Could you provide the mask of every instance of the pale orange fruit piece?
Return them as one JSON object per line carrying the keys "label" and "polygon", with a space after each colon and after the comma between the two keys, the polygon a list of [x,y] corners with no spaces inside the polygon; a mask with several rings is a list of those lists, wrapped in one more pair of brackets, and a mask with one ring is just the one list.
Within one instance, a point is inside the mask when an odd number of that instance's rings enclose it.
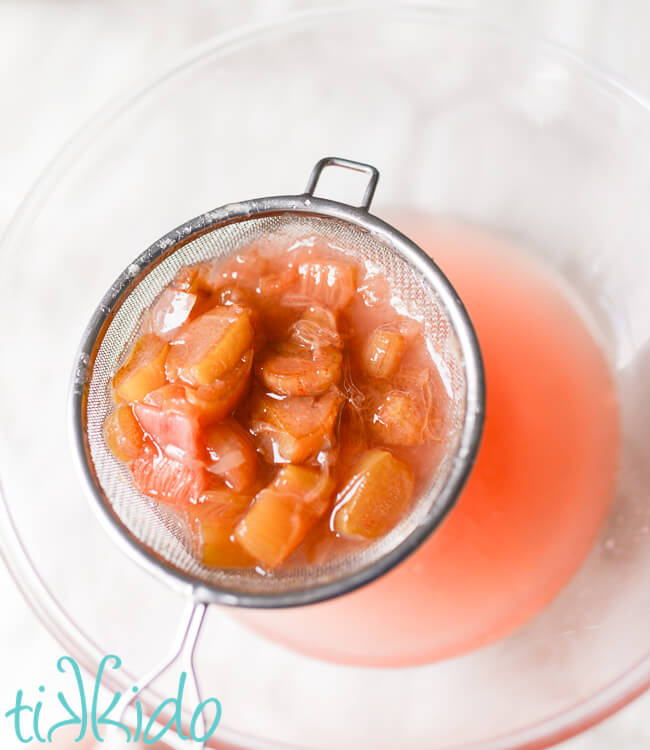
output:
{"label": "pale orange fruit piece", "polygon": [[235,528],[235,538],[242,547],[264,567],[271,569],[283,562],[303,540],[308,532],[327,510],[334,490],[334,482],[328,475],[306,467],[290,465],[280,471],[273,482],[258,493],[251,508]]}
{"label": "pale orange fruit piece", "polygon": [[168,287],[161,293],[151,309],[149,316],[151,332],[160,338],[167,341],[171,340],[178,331],[189,319],[196,305],[198,298],[196,294]]}
{"label": "pale orange fruit piece", "polygon": [[161,502],[184,508],[189,504],[195,502],[208,487],[210,477],[203,464],[197,460],[190,464],[173,459],[166,454],[148,438],[144,443],[143,448],[136,460],[130,465],[135,487],[141,492]]}
{"label": "pale orange fruit piece", "polygon": [[253,359],[253,350],[249,349],[235,366],[221,378],[208,385],[198,387],[184,386],[187,401],[198,409],[200,424],[209,424],[229,416],[241,401],[248,388]]}
{"label": "pale orange fruit piece", "polygon": [[229,487],[238,492],[243,492],[251,488],[256,482],[258,470],[258,461],[256,449],[251,436],[233,419],[226,419],[207,428],[205,436],[205,447],[209,458],[207,464],[208,471],[222,479]]}
{"label": "pale orange fruit piece", "polygon": [[342,535],[372,539],[382,536],[392,529],[403,516],[411,502],[414,486],[413,474],[408,465],[393,456],[390,452],[379,449],[372,449],[363,454],[357,463],[352,476],[337,496],[333,520],[333,525],[336,532]]}
{"label": "pale orange fruit piece", "polygon": [[289,289],[295,281],[298,275],[296,267],[288,267],[278,271],[265,274],[261,276],[257,285],[256,291],[263,298],[268,298],[267,302],[274,300]]}
{"label": "pale orange fruit piece", "polygon": [[308,396],[319,395],[340,382],[342,375],[342,355],[340,349],[330,346],[310,352],[305,347],[288,342],[285,343],[268,352],[259,359],[256,368],[256,375],[268,389],[278,394],[289,396]]}
{"label": "pale orange fruit piece", "polygon": [[330,311],[322,307],[312,306],[290,327],[289,340],[310,350],[316,350],[328,347],[335,347],[340,348],[342,344],[341,337],[338,331],[335,315]]}
{"label": "pale orange fruit piece", "polygon": [[394,375],[400,366],[406,347],[406,340],[402,334],[387,327],[378,327],[369,336],[362,350],[362,361],[365,372],[372,377],[385,379]]}
{"label": "pale orange fruit piece", "polygon": [[344,262],[324,259],[306,259],[298,264],[298,273],[299,277],[298,294],[302,297],[336,311],[343,309],[350,301],[356,290],[356,268],[353,264]]}
{"label": "pale orange fruit piece", "polygon": [[218,267],[223,277],[232,281],[236,281],[238,285],[254,290],[258,285],[261,277],[273,272],[272,264],[267,253],[267,239],[260,242],[252,244],[233,255],[232,254],[226,262],[217,260],[213,261]]}
{"label": "pale orange fruit piece", "polygon": [[216,300],[218,304],[227,306],[232,305],[250,309],[255,304],[256,298],[255,291],[232,282],[224,285],[217,289],[215,293]]}
{"label": "pale orange fruit piece", "polygon": [[134,417],[131,407],[127,405],[120,405],[108,417],[105,422],[104,431],[106,441],[111,451],[118,460],[124,462],[129,462],[135,459],[140,452],[144,438],[142,429]]}
{"label": "pale orange fruit piece", "polygon": [[203,457],[203,449],[199,409],[187,401],[185,388],[182,384],[167,384],[149,393],[141,402],[133,405],[133,413],[145,433],[155,441],[157,445],[171,457],[181,461],[190,462]]}
{"label": "pale orange fruit piece", "polygon": [[252,345],[254,333],[249,311],[236,305],[214,307],[190,322],[172,342],[166,361],[165,370],[169,381],[181,380],[192,386],[210,385],[223,376],[239,362],[242,356]]}
{"label": "pale orange fruit piece", "polygon": [[251,430],[257,439],[259,448],[266,459],[274,463],[301,463],[316,455],[321,451],[331,449],[335,443],[335,430],[343,396],[335,387],[319,397],[289,397],[278,399],[259,393],[254,396],[251,418]]}
{"label": "pale orange fruit piece", "polygon": [[392,446],[413,446],[423,444],[429,437],[429,410],[424,402],[416,395],[395,390],[387,392],[375,407],[369,426],[372,437],[378,442]]}
{"label": "pale orange fruit piece", "polygon": [[338,452],[335,467],[339,483],[347,482],[359,457],[369,448],[366,426],[362,413],[348,399],[342,409],[339,424]]}
{"label": "pale orange fruit piece", "polygon": [[215,292],[224,282],[224,278],[218,263],[214,261],[205,261],[195,265],[182,267],[177,273],[171,285],[173,288],[188,292],[197,295],[201,294],[205,295],[209,295]]}
{"label": "pale orange fruit piece", "polygon": [[143,399],[149,392],[165,384],[165,362],[169,348],[168,344],[153,334],[145,334],[136,341],[125,362],[113,377],[112,386],[115,401],[133,402]]}
{"label": "pale orange fruit piece", "polygon": [[251,502],[251,496],[226,490],[212,490],[204,493],[188,512],[189,521],[195,548],[203,563],[211,567],[227,568],[254,567],[255,561],[233,538],[236,523],[242,518]]}

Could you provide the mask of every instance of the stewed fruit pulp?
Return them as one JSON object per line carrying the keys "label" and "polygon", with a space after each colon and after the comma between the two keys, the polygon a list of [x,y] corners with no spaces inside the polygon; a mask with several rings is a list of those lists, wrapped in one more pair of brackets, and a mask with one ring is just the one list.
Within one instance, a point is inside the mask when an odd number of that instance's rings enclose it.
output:
{"label": "stewed fruit pulp", "polygon": [[309,236],[295,241],[276,237],[256,241],[229,258],[181,268],[144,316],[139,336],[111,382],[115,407],[105,422],[105,438],[116,458],[128,464],[137,490],[183,513],[189,525],[197,554],[208,566],[270,569],[294,563],[322,563],[355,545],[365,545],[385,535],[402,519],[434,471],[441,453],[441,423],[447,399],[416,315],[406,315],[388,280],[319,237]]}

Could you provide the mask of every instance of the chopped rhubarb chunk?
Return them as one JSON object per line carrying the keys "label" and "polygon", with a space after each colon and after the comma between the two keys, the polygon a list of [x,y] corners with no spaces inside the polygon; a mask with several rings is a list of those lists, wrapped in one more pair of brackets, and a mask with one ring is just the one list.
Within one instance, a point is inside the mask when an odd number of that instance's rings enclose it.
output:
{"label": "chopped rhubarb chunk", "polygon": [[298,275],[296,267],[289,267],[280,271],[273,273],[268,273],[260,277],[256,290],[263,298],[268,297],[274,299],[289,289],[295,281]]}
{"label": "chopped rhubarb chunk", "polygon": [[258,467],[257,453],[251,437],[235,420],[229,419],[218,423],[209,428],[206,434],[206,449],[209,457],[207,465],[208,471],[219,477],[231,488],[237,492],[243,492],[251,488],[256,482]]}
{"label": "chopped rhubarb chunk", "polygon": [[369,447],[366,426],[362,413],[348,400],[343,406],[339,426],[339,444],[338,457],[336,466],[338,481],[342,484],[348,480],[358,459]]}
{"label": "chopped rhubarb chunk", "polygon": [[319,306],[312,306],[290,327],[288,338],[264,354],[257,363],[257,374],[262,383],[270,390],[282,395],[291,396],[312,396],[321,394],[340,382],[342,375],[342,366],[341,339],[337,329],[335,316],[329,311]]}
{"label": "chopped rhubarb chunk", "polygon": [[356,289],[356,269],[353,264],[340,261],[328,260],[309,259],[299,263],[298,268],[299,279],[298,292],[300,296],[336,311],[343,309],[350,301]]}
{"label": "chopped rhubarb chunk", "polygon": [[132,461],[137,457],[141,450],[144,436],[141,428],[135,418],[130,406],[124,405],[117,407],[108,417],[104,426],[105,439],[112,453],[119,461],[126,462]]}
{"label": "chopped rhubarb chunk", "polygon": [[209,424],[229,416],[241,401],[248,388],[253,359],[253,353],[252,348],[244,354],[238,364],[221,378],[208,385],[195,388],[191,386],[185,386],[185,392],[188,402],[197,408],[201,424]]}
{"label": "chopped rhubarb chunk", "polygon": [[333,388],[319,397],[297,397],[275,398],[259,393],[255,395],[251,415],[251,430],[257,439],[259,448],[266,459],[274,463],[301,463],[323,451],[331,450],[336,441],[335,430],[341,405],[343,401],[343,395],[338,389]]}
{"label": "chopped rhubarb chunk", "polygon": [[217,263],[213,261],[206,261],[195,265],[181,268],[178,272],[171,286],[176,289],[198,295],[205,296],[209,296],[217,290],[223,283],[223,275]]}
{"label": "chopped rhubarb chunk", "polygon": [[236,527],[235,538],[244,549],[264,567],[271,569],[283,562],[296,548],[314,525],[326,512],[334,489],[334,481],[326,474],[302,466],[287,466],[281,470],[274,481],[257,495],[251,508]]}
{"label": "chopped rhubarb chunk", "polygon": [[165,384],[165,361],[169,348],[168,344],[152,334],[145,334],[136,341],[124,364],[113,377],[112,384],[114,399],[119,402],[134,402],[142,399],[151,391]]}
{"label": "chopped rhubarb chunk", "polygon": [[406,341],[403,335],[397,331],[384,327],[379,327],[371,333],[363,349],[362,356],[364,370],[372,377],[381,378],[389,378],[397,372],[403,357],[406,347]]}
{"label": "chopped rhubarb chunk", "polygon": [[245,252],[238,253],[228,261],[222,269],[223,274],[240,285],[249,289],[255,289],[261,276],[265,275],[271,271],[271,262],[267,255],[262,247],[249,246]]}
{"label": "chopped rhubarb chunk", "polygon": [[152,333],[164,340],[169,341],[189,319],[198,299],[196,294],[171,288],[167,288],[160,294],[151,311],[150,322]]}
{"label": "chopped rhubarb chunk", "polygon": [[224,306],[235,305],[249,309],[253,306],[255,298],[254,294],[251,290],[233,283],[229,283],[219,288],[215,293],[218,304]]}
{"label": "chopped rhubarb chunk", "polygon": [[378,404],[375,409],[371,419],[370,428],[371,433],[378,442],[393,446],[413,446],[422,444],[430,437],[429,410],[425,402],[413,394],[393,390],[388,392]]}
{"label": "chopped rhubarb chunk", "polygon": [[209,476],[202,463],[196,462],[191,466],[171,458],[164,453],[150,440],[146,440],[139,456],[131,465],[131,469],[135,486],[142,493],[165,503],[180,507],[186,507],[190,502],[195,502],[206,489],[209,483]]}
{"label": "chopped rhubarb chunk", "polygon": [[236,305],[214,307],[188,324],[171,344],[165,367],[167,378],[171,381],[180,380],[192,386],[210,385],[223,376],[239,362],[242,356],[251,346],[254,334],[249,311]]}
{"label": "chopped rhubarb chunk", "polygon": [[386,534],[400,519],[407,509],[412,499],[414,484],[413,475],[408,465],[392,456],[387,450],[373,449],[363,454],[356,465],[353,475],[337,496],[333,519],[333,529],[341,535],[373,539]]}
{"label": "chopped rhubarb chunk", "polygon": [[208,512],[210,508],[220,507],[229,511],[241,518],[251,504],[254,495],[235,491],[222,487],[210,489],[204,492],[198,499],[198,504],[192,509],[191,514],[201,515],[201,509]]}
{"label": "chopped rhubarb chunk", "polygon": [[291,326],[289,340],[310,350],[317,350],[329,347],[341,348],[342,344],[341,337],[338,331],[335,316],[330,311],[320,307],[312,307],[303,313],[302,317]]}
{"label": "chopped rhubarb chunk", "polygon": [[198,279],[199,277],[196,266],[187,266],[179,269],[171,285],[172,288],[196,295],[200,290]]}
{"label": "chopped rhubarb chunk", "polygon": [[254,567],[255,561],[234,539],[235,526],[245,513],[251,501],[251,497],[226,490],[206,491],[199,499],[198,503],[192,506],[188,513],[193,540],[199,556],[204,564],[213,567],[227,568]]}
{"label": "chopped rhubarb chunk", "polygon": [[185,388],[180,384],[168,384],[147,394],[142,402],[136,403],[133,408],[135,416],[143,430],[172,458],[186,462],[201,458],[203,454],[200,430],[199,410],[187,401]]}
{"label": "chopped rhubarb chunk", "polygon": [[314,351],[310,351],[301,346],[286,342],[259,359],[256,370],[257,376],[268,389],[282,395],[293,396],[308,396],[319,395],[340,382],[342,374],[342,355],[340,349],[330,346]]}

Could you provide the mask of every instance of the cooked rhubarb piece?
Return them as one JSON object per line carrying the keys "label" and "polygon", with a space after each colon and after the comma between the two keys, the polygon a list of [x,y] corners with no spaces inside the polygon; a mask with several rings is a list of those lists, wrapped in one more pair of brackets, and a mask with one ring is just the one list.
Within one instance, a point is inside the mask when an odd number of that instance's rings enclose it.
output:
{"label": "cooked rhubarb piece", "polygon": [[141,428],[135,418],[130,406],[124,405],[117,407],[106,420],[104,427],[105,439],[111,451],[118,460],[124,462],[129,462],[137,457],[141,450],[144,436]]}
{"label": "cooked rhubarb piece", "polygon": [[273,272],[272,263],[265,248],[254,244],[243,252],[238,253],[223,264],[216,262],[221,269],[223,278],[236,282],[239,286],[254,290],[258,285],[260,277]]}
{"label": "cooked rhubarb piece", "polygon": [[358,459],[369,447],[365,421],[360,410],[347,400],[342,409],[339,426],[339,442],[336,469],[339,486],[347,481],[351,475]]}
{"label": "cooked rhubarb piece", "polygon": [[268,316],[268,309],[264,306],[264,302],[253,289],[233,283],[228,283],[218,289],[212,299],[214,304],[229,306],[235,305],[248,310],[251,324],[255,333],[253,347],[258,350],[266,341],[264,330],[264,325]]}
{"label": "cooked rhubarb piece", "polygon": [[229,416],[237,406],[246,392],[249,384],[253,358],[253,350],[249,349],[242,357],[239,363],[222,377],[210,385],[202,386],[195,388],[191,386],[184,386],[187,401],[197,408],[201,424],[209,424]]}
{"label": "cooked rhubarb piece", "polygon": [[268,389],[284,396],[313,396],[321,394],[340,382],[342,375],[342,364],[341,339],[337,329],[335,316],[329,311],[319,306],[312,306],[290,327],[287,339],[273,347],[259,358],[256,369],[257,376]]}
{"label": "cooked rhubarb piece", "polygon": [[291,465],[282,469],[272,483],[258,493],[250,510],[236,527],[235,538],[242,547],[264,567],[271,569],[283,562],[297,547],[312,527],[327,511],[334,488],[334,482],[328,475],[309,468]]}
{"label": "cooked rhubarb piece", "polygon": [[347,536],[374,539],[387,533],[401,518],[411,502],[414,485],[413,474],[408,465],[397,459],[388,451],[377,449],[372,449],[363,454],[356,465],[353,475],[337,496],[335,510],[333,516],[333,528],[337,533]]}
{"label": "cooked rhubarb piece", "polygon": [[205,446],[209,457],[207,465],[208,471],[221,478],[229,487],[237,492],[243,492],[249,490],[256,482],[258,470],[258,460],[255,447],[250,435],[233,419],[228,419],[213,425],[206,431]]}
{"label": "cooked rhubarb piece", "polygon": [[245,513],[251,504],[253,499],[253,495],[241,492],[234,491],[230,489],[222,487],[206,490],[198,499],[197,505],[192,510],[189,514],[194,515],[195,508],[199,515],[202,507],[206,512],[211,508],[218,506],[231,510],[241,518]]}
{"label": "cooked rhubarb piece", "polygon": [[299,281],[298,288],[298,294],[302,297],[336,311],[343,309],[350,301],[355,292],[356,286],[356,267],[351,263],[324,259],[322,260],[314,258],[302,261],[298,266]]}
{"label": "cooked rhubarb piece", "polygon": [[136,418],[142,428],[168,456],[180,461],[187,462],[202,458],[204,454],[198,408],[187,401],[185,389],[182,384],[168,384],[146,395],[142,402],[134,403],[133,410]]}
{"label": "cooked rhubarb piece", "polygon": [[204,564],[213,567],[227,568],[254,567],[255,561],[234,539],[235,526],[245,513],[251,501],[251,497],[226,490],[206,491],[199,499],[198,503],[192,506],[188,513],[192,535],[199,556]]}
{"label": "cooked rhubarb piece", "polygon": [[260,450],[265,458],[272,463],[301,463],[315,456],[320,452],[332,449],[336,441],[335,430],[341,405],[343,401],[343,395],[338,389],[333,388],[320,397],[296,397],[274,398],[266,394],[257,393],[254,397],[251,413],[251,430],[256,437]]}
{"label": "cooked rhubarb piece", "polygon": [[378,442],[392,446],[411,446],[420,445],[430,438],[430,418],[429,409],[424,401],[416,395],[396,390],[391,390],[379,401],[371,417],[370,430],[372,435]]}
{"label": "cooked rhubarb piece", "polygon": [[165,361],[169,349],[169,345],[153,334],[145,334],[136,341],[124,364],[113,377],[112,385],[114,398],[117,402],[134,402],[142,399],[151,391],[165,384]]}
{"label": "cooked rhubarb piece", "polygon": [[166,288],[159,296],[151,310],[150,319],[151,332],[160,338],[167,341],[171,340],[178,331],[189,319],[198,299],[196,294],[172,288]]}
{"label": "cooked rhubarb piece", "polygon": [[150,440],[146,440],[140,454],[132,464],[131,469],[135,486],[140,492],[158,500],[179,507],[185,507],[190,503],[196,501],[209,485],[209,476],[203,464],[199,462],[189,465],[171,458],[167,455]]}
{"label": "cooked rhubarb piece", "polygon": [[179,270],[171,286],[176,289],[198,295],[211,296],[224,282],[224,276],[218,264],[213,261],[206,261],[195,265],[184,267]]}
{"label": "cooked rhubarb piece", "polygon": [[340,382],[342,374],[342,355],[339,349],[331,346],[313,351],[291,342],[285,342],[261,357],[257,364],[256,373],[261,382],[270,390],[282,395],[291,396],[312,396],[321,394]]}
{"label": "cooked rhubarb piece", "polygon": [[210,385],[223,376],[239,362],[242,356],[252,345],[254,333],[251,323],[249,311],[236,305],[217,306],[190,322],[172,342],[166,361],[165,370],[167,377],[170,381],[180,380],[190,385],[197,386]]}
{"label": "cooked rhubarb piece", "polygon": [[341,338],[337,328],[336,319],[333,313],[323,307],[310,307],[290,328],[289,340],[310,350],[317,350],[329,347],[341,348],[342,344]]}
{"label": "cooked rhubarb piece", "polygon": [[197,267],[195,266],[185,266],[180,268],[170,286],[172,288],[196,295],[199,290]]}
{"label": "cooked rhubarb piece", "polygon": [[370,334],[363,349],[362,356],[363,366],[366,373],[372,377],[381,378],[389,378],[396,373],[401,363],[406,347],[406,339],[401,333],[384,326],[376,329]]}
{"label": "cooked rhubarb piece", "polygon": [[216,303],[223,306],[236,305],[250,310],[254,304],[255,296],[253,291],[247,288],[238,285],[234,283],[227,283],[215,291]]}
{"label": "cooked rhubarb piece", "polygon": [[268,273],[261,276],[257,285],[257,292],[263,297],[276,298],[288,290],[297,279],[298,273],[296,267],[290,267],[274,273]]}

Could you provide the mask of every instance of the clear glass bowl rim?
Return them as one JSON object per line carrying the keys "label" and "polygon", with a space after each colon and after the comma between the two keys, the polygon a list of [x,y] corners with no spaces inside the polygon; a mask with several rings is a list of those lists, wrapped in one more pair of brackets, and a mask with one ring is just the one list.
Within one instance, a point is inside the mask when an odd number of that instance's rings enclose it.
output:
{"label": "clear glass bowl rim", "polygon": [[[59,179],[93,141],[131,106],[175,76],[180,75],[209,58],[219,59],[244,46],[253,46],[261,37],[325,19],[339,18],[343,21],[366,15],[371,8],[375,18],[415,19],[465,27],[504,39],[510,43],[524,45],[578,70],[594,87],[623,104],[632,107],[650,123],[650,102],[619,77],[588,62],[575,52],[556,42],[501,26],[480,13],[425,3],[398,3],[380,7],[370,3],[344,6],[332,6],[287,14],[274,21],[243,26],[231,32],[215,36],[193,47],[155,75],[149,76],[106,105],[68,140],[41,173],[19,206],[0,241],[0,257],[9,252]],[[586,730],[619,710],[650,688],[650,649],[644,657],[621,673],[618,678],[589,697],[528,727],[484,741],[461,746],[455,745],[445,750],[537,750],[551,746]],[[0,479],[0,553],[20,592],[49,632],[67,652],[75,655],[81,666],[91,673],[104,653],[65,613],[37,571],[18,533]],[[303,750],[231,730],[219,731],[221,741],[268,750]],[[122,690],[132,684],[133,676],[121,671],[118,676],[107,675],[103,681],[109,689]],[[152,694],[146,704],[157,705],[156,696]]]}

